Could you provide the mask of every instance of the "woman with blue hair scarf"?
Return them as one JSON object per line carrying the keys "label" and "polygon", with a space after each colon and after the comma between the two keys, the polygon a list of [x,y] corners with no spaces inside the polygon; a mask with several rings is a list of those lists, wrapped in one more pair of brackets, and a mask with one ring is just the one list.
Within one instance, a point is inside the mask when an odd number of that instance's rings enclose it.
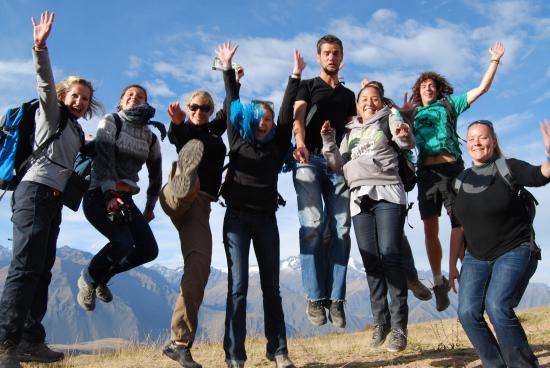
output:
{"label": "woman with blue hair scarf", "polygon": [[290,147],[293,119],[293,105],[300,82],[301,72],[306,66],[298,50],[294,52],[294,68],[286,89],[276,127],[273,122],[273,108],[266,102],[244,104],[240,101],[238,88],[231,62],[237,48],[225,43],[218,48],[217,55],[224,65],[224,79],[229,106],[227,131],[230,150],[228,171],[221,191],[227,205],[223,229],[223,236],[228,266],[228,288],[225,325],[224,348],[228,367],[243,367],[247,358],[244,345],[246,334],[246,299],[248,287],[249,251],[252,240],[258,264],[263,298],[265,333],[267,341],[266,357],[280,367],[294,367],[288,356],[284,317],[279,289],[279,235],[275,212],[278,206],[277,180],[279,171]]}

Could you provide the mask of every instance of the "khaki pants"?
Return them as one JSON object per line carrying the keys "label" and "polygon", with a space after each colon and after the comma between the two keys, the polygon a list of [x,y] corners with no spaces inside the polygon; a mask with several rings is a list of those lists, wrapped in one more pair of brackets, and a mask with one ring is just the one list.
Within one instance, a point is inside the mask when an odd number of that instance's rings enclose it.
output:
{"label": "khaki pants", "polygon": [[212,197],[204,192],[199,192],[182,199],[173,196],[169,182],[162,189],[160,196],[160,203],[163,209],[170,218],[179,233],[182,254],[184,261],[184,270],[180,285],[180,292],[176,300],[171,323],[171,340],[182,342],[190,348],[194,340],[197,329],[199,308],[202,302],[210,271],[212,248],[212,238],[209,220]]}

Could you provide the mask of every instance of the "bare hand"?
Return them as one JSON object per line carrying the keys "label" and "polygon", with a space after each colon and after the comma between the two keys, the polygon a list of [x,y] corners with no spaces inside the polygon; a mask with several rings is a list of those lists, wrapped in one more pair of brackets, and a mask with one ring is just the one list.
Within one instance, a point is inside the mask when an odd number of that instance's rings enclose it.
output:
{"label": "bare hand", "polygon": [[540,128],[543,136],[544,143],[546,150],[547,154],[550,154],[550,121],[546,119],[540,124]]}
{"label": "bare hand", "polygon": [[107,202],[107,210],[110,211],[117,211],[120,205],[124,204],[123,200],[120,198],[113,198]]}
{"label": "bare hand", "polygon": [[456,265],[452,265],[451,267],[450,265],[449,278],[449,285],[456,295],[457,291],[455,281],[456,280],[458,285],[458,279],[459,273],[457,268]]}
{"label": "bare hand", "polygon": [[88,142],[93,141],[95,137],[94,136],[93,134],[86,134],[85,137],[85,141]]}
{"label": "bare hand", "polygon": [[297,49],[295,49],[294,52],[294,61],[293,74],[301,75],[306,66],[306,64],[303,58],[303,57]]}
{"label": "bare hand", "polygon": [[219,58],[222,63],[223,67],[231,67],[232,63],[232,59],[235,53],[238,48],[238,44],[233,47],[231,46],[230,42],[224,42],[223,44],[218,46],[216,50],[217,57]]}
{"label": "bare hand", "polygon": [[328,120],[326,121],[325,121],[321,128],[321,129],[320,133],[323,135],[329,134],[334,130],[331,128],[330,121]]}
{"label": "bare hand", "polygon": [[236,81],[238,82],[243,78],[245,74],[244,72],[244,68],[240,65],[238,65],[235,69],[236,77]]}
{"label": "bare hand", "polygon": [[302,147],[298,147],[293,151],[293,155],[294,159],[300,163],[308,163],[309,159],[309,154],[308,149],[304,146]]}
{"label": "bare hand", "polygon": [[148,223],[152,221],[155,217],[153,210],[149,209],[145,209],[143,212],[143,214],[145,218]]}
{"label": "bare hand", "polygon": [[397,110],[399,111],[405,123],[411,126],[413,125],[414,117],[416,112],[416,108],[418,105],[413,101],[413,97],[408,98],[408,94],[406,92],[404,95],[404,101],[402,106],[400,107],[396,106]]}
{"label": "bare hand", "polygon": [[409,131],[410,129],[409,125],[405,123],[401,123],[401,124],[397,126],[396,131],[396,137],[399,138],[405,138],[409,135]]}
{"label": "bare hand", "polygon": [[31,18],[33,26],[33,31],[34,43],[35,47],[42,49],[46,47],[46,41],[49,35],[55,17],[55,13],[51,13],[45,10],[41,15],[40,22],[38,25],[34,17]]}
{"label": "bare hand", "polygon": [[175,125],[179,125],[185,121],[186,114],[185,113],[181,108],[179,102],[175,102],[170,104],[167,110],[168,115],[170,116],[171,120]]}
{"label": "bare hand", "polygon": [[369,79],[365,78],[361,81],[361,88],[365,88],[366,85],[370,82]]}
{"label": "bare hand", "polygon": [[500,61],[500,60],[503,55],[505,51],[503,44],[501,42],[497,41],[493,47],[489,49],[489,52],[491,56],[491,60],[495,60]]}

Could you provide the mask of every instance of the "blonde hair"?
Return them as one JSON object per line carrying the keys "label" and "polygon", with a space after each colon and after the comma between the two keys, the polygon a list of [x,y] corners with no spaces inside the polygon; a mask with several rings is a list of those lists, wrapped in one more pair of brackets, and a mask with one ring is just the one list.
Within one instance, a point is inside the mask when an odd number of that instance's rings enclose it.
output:
{"label": "blonde hair", "polygon": [[192,100],[196,97],[202,97],[207,99],[208,100],[208,104],[210,107],[210,113],[212,114],[214,111],[214,102],[212,96],[207,91],[203,90],[197,90],[193,92],[192,92],[190,96],[188,98],[186,102],[186,106],[188,107],[191,103]]}
{"label": "blonde hair", "polygon": [[475,125],[483,125],[487,127],[488,127],[491,136],[495,142],[494,153],[498,158],[503,157],[504,157],[503,153],[500,147],[498,139],[495,132],[493,124],[490,121],[486,120],[478,120],[469,124],[467,128],[467,133],[471,127]]}
{"label": "blonde hair", "polygon": [[102,108],[101,104],[95,98],[94,93],[95,91],[91,82],[90,81],[79,76],[69,76],[56,85],[56,89],[57,99],[62,102],[63,102],[67,94],[74,84],[80,84],[85,86],[89,88],[90,92],[90,97],[89,106],[87,110],[84,115],[86,119],[90,119],[93,115],[99,113]]}

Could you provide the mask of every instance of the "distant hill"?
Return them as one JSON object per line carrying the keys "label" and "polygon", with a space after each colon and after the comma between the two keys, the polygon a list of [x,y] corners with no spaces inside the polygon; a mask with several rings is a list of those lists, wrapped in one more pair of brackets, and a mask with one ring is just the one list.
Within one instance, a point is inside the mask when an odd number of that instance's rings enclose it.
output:
{"label": "distant hill", "polygon": [[[182,269],[169,269],[160,265],[139,268],[115,277],[110,286],[116,299],[108,305],[98,301],[95,312],[85,312],[76,303],[77,288],[76,284],[81,268],[91,260],[92,254],[65,246],[58,249],[50,290],[48,310],[45,320],[49,341],[56,343],[72,343],[114,337],[137,341],[163,339],[168,336],[173,304],[178,292]],[[320,335],[339,330],[329,324],[321,327],[311,326],[305,315],[305,299],[302,289],[299,257],[291,257],[281,262],[281,292],[288,336],[296,337]],[[198,336],[199,340],[220,340],[223,335],[227,286],[227,272],[212,267],[203,305],[201,309]],[[347,325],[346,332],[357,331],[372,323],[368,287],[362,265],[354,259],[350,259],[347,280],[347,300],[346,305]],[[247,333],[253,336],[263,336],[263,310],[257,265],[250,268],[249,292],[247,310]],[[434,301],[422,302],[409,295],[409,319],[410,323],[455,317],[457,301],[456,294],[451,293],[451,306],[443,313],[436,312]],[[550,288],[543,284],[530,284],[519,307],[523,308],[550,304]],[[0,290],[3,289],[11,252],[0,245]],[[421,273],[421,277],[429,278],[429,273]]]}

